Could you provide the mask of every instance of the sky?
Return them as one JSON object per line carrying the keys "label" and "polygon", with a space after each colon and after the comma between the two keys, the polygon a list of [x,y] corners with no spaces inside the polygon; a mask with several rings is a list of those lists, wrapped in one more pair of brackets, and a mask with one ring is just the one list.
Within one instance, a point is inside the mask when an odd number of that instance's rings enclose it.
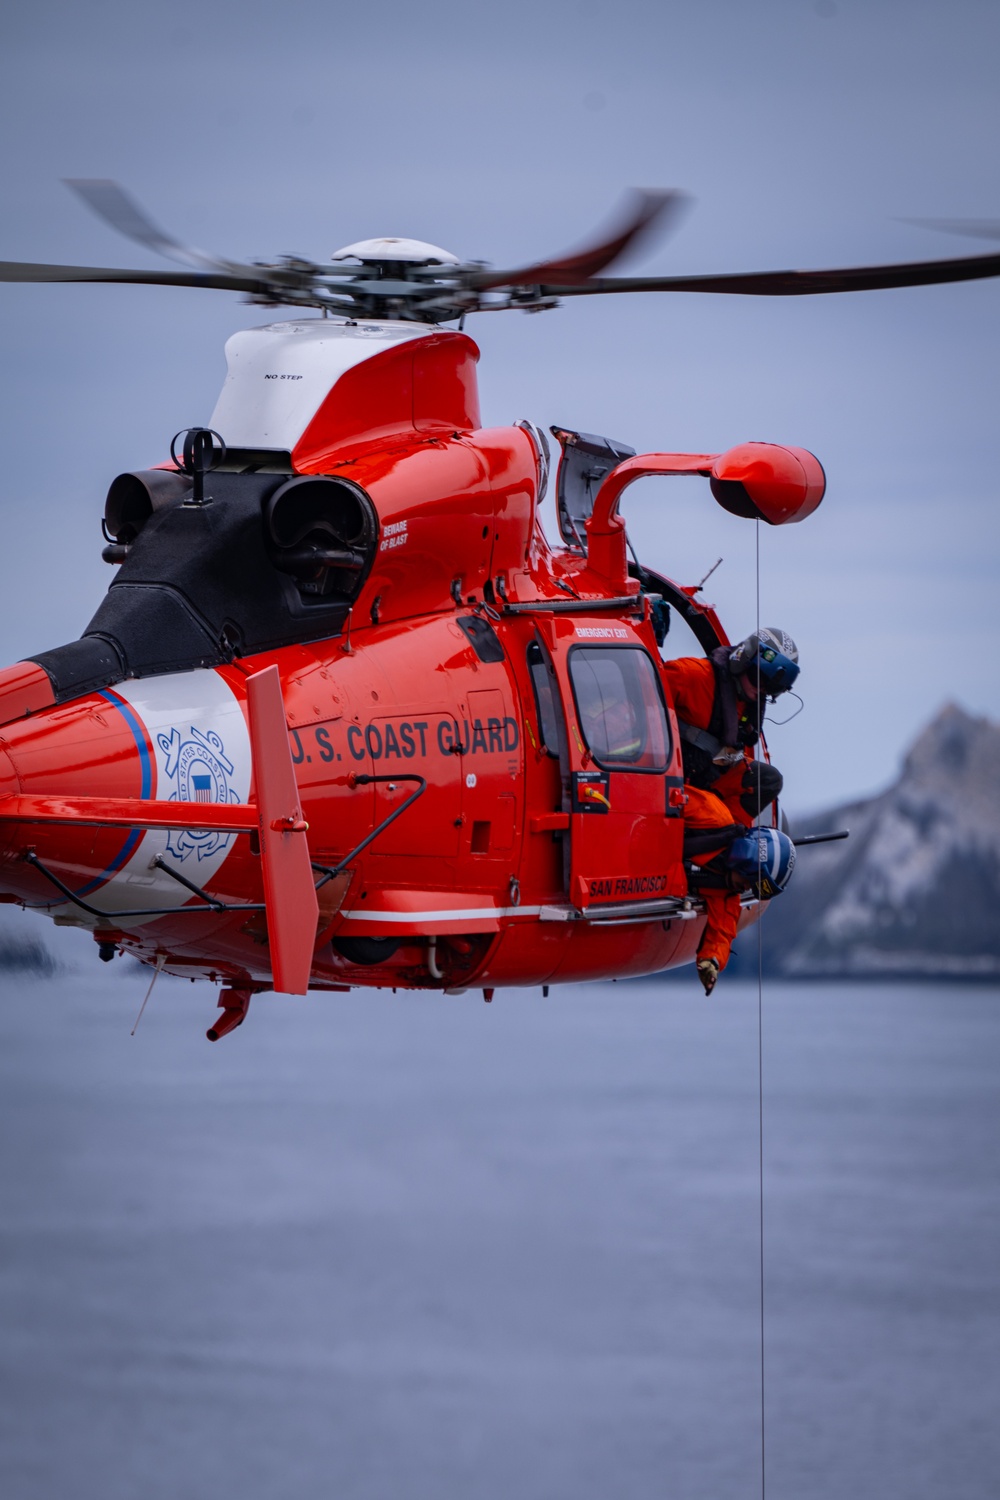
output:
{"label": "sky", "polygon": [[[163,266],[88,214],[59,179],[114,177],[178,238],[240,260],[297,251],[318,260],[356,239],[388,233],[427,239],[465,257],[512,265],[574,248],[606,223],[627,187],[682,187],[694,201],[678,231],[615,269],[647,274],[818,267],[982,253],[987,245],[903,222],[908,218],[1000,218],[1000,6],[968,0],[656,0],[539,0],[493,8],[435,0],[364,7],[296,0],[53,3],[21,3],[0,18],[2,258],[101,265]],[[805,524],[760,532],[760,620],[788,629],[800,643],[804,713],[770,737],[792,813],[834,804],[887,784],[918,729],[949,699],[996,718],[1000,627],[996,598],[1000,503],[996,429],[1000,284],[984,283],[806,299],[656,297],[581,299],[547,314],[473,317],[485,424],[526,418],[609,435],[644,451],[719,451],[751,438],[810,447],[828,472],[827,499]],[[173,432],[208,419],[223,377],[225,337],[273,317],[228,293],[166,288],[0,285],[6,371],[0,421],[3,448],[0,655],[11,661],[79,636],[112,576],[100,559],[103,496],[116,473],[162,460]],[[718,510],[703,480],[645,480],[628,491],[622,508],[641,556],[685,584],[724,557],[708,589],[734,639],[756,622],[755,527]]]}

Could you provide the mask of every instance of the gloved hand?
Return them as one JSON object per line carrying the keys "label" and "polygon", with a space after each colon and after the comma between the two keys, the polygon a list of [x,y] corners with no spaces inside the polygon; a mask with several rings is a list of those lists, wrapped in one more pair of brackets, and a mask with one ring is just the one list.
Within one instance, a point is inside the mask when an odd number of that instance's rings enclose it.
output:
{"label": "gloved hand", "polygon": [[716,983],[720,970],[718,963],[713,958],[698,959],[696,964],[698,976],[703,986],[706,996],[710,995]]}

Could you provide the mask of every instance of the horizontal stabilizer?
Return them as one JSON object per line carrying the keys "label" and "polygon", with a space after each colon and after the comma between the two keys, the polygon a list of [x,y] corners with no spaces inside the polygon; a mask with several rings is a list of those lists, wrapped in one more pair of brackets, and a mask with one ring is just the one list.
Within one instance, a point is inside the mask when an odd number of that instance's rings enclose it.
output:
{"label": "horizontal stabilizer", "polygon": [[0,798],[0,821],[37,822],[152,829],[182,829],[230,833],[256,832],[258,827],[258,809],[254,805],[172,801],[148,799],[18,794]]}

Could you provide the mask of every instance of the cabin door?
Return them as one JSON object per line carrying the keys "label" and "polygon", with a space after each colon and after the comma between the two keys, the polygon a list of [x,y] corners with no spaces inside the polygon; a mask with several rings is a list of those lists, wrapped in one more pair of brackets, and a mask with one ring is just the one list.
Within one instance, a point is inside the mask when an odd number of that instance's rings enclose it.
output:
{"label": "cabin door", "polygon": [[544,635],[560,691],[565,722],[564,807],[570,822],[568,886],[569,903],[581,910],[614,904],[652,901],[676,894],[676,816],[666,800],[672,745],[658,672],[641,639],[628,624],[556,618],[545,623]]}

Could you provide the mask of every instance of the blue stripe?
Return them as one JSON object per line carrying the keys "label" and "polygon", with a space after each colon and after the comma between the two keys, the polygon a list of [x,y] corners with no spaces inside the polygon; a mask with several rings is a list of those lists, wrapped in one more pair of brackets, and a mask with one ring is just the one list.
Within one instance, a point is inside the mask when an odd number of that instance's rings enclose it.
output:
{"label": "blue stripe", "polygon": [[[110,692],[102,691],[97,695],[122,714],[131,731],[139,754],[141,769],[141,798],[146,799],[150,798],[152,791],[153,763],[146,741],[144,729],[140,721],[129,704]],[[120,851],[100,875],[94,878],[75,892],[77,896],[89,895],[109,880],[129,859],[143,836],[145,830],[136,829],[129,832]]]}

